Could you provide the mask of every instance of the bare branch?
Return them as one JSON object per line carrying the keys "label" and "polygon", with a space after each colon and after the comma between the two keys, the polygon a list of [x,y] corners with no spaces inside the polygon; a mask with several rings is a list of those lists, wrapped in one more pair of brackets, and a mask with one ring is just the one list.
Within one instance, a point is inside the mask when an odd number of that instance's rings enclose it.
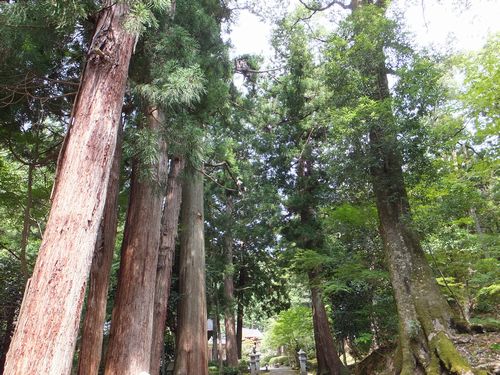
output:
{"label": "bare branch", "polygon": [[336,0],[334,0],[323,6],[313,6],[309,5],[302,0],[298,1],[307,9],[314,12],[318,12],[326,10],[335,5],[337,5],[347,10],[352,9],[352,3],[346,4],[340,1]]}
{"label": "bare branch", "polygon": [[201,169],[197,169],[197,171],[198,171],[217,185],[228,191],[237,192],[239,191],[236,189],[230,188],[219,183],[218,181],[208,174]]}

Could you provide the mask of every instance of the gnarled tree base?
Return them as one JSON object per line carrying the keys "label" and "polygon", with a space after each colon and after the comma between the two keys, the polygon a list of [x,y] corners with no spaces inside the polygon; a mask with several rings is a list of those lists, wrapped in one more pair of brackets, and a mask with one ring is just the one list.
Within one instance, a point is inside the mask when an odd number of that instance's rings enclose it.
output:
{"label": "gnarled tree base", "polygon": [[[428,344],[431,351],[430,356],[430,362],[426,365],[418,361],[419,356],[418,353],[413,353],[413,357],[408,363],[404,363],[400,347],[383,347],[374,351],[359,363],[351,368],[351,373],[355,375],[392,375],[396,374],[413,375],[417,374],[428,375],[488,375],[487,371],[472,368],[467,361],[460,353],[451,339],[443,332],[439,332],[432,338]],[[421,345],[414,345],[415,348]]]}

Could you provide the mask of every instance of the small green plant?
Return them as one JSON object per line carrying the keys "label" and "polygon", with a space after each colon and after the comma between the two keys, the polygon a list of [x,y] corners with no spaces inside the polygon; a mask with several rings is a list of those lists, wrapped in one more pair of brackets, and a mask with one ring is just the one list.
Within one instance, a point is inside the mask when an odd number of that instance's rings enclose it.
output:
{"label": "small green plant", "polygon": [[244,359],[241,359],[240,358],[238,367],[240,371],[240,373],[244,373],[244,372],[248,371],[249,366],[249,362],[248,361]]}
{"label": "small green plant", "polygon": [[223,374],[226,375],[239,375],[240,373],[239,367],[230,367],[228,366],[223,368]]}
{"label": "small green plant", "polygon": [[500,351],[500,343],[494,343],[490,346],[490,350],[491,349],[495,351]]}

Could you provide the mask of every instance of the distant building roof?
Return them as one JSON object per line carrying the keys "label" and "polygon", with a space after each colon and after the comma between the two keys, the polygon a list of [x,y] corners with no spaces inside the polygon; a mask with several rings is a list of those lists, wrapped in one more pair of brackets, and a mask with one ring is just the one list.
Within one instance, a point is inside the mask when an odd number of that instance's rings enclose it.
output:
{"label": "distant building roof", "polygon": [[263,334],[260,330],[256,329],[243,328],[242,337],[245,339],[259,339],[259,340],[263,339]]}

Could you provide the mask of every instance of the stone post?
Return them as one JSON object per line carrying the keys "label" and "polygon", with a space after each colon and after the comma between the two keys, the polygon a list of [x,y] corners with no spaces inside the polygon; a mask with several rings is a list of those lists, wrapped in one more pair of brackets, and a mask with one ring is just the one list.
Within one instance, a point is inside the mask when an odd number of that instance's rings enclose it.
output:
{"label": "stone post", "polygon": [[256,374],[260,374],[260,353],[255,353],[255,364]]}
{"label": "stone post", "polygon": [[298,353],[300,368],[300,375],[307,375],[306,364],[307,359],[306,354],[301,348],[300,351]]}
{"label": "stone post", "polygon": [[253,352],[250,355],[250,371],[251,375],[255,375],[257,374],[256,369],[256,354],[257,353]]}

